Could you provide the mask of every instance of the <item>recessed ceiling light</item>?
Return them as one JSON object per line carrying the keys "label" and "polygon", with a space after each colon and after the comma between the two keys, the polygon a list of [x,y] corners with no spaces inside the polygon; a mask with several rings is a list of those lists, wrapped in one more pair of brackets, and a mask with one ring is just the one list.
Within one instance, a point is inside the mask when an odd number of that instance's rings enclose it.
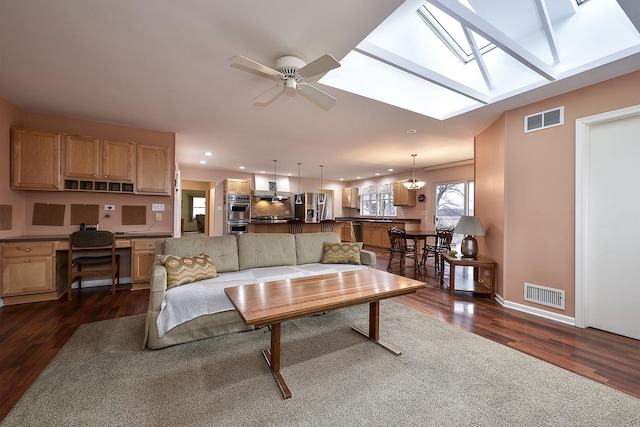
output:
{"label": "recessed ceiling light", "polygon": [[199,162],[202,164],[206,164],[206,161],[202,160]]}
{"label": "recessed ceiling light", "polygon": [[339,178],[340,181],[344,181],[344,178]]}
{"label": "recessed ceiling light", "polygon": [[238,168],[243,170],[246,168],[243,166],[241,166]]}
{"label": "recessed ceiling light", "polygon": [[357,176],[356,179],[361,179],[361,177],[359,176]]}
{"label": "recessed ceiling light", "polygon": [[264,173],[263,174],[267,172],[263,171],[265,170],[261,170],[260,173]]}
{"label": "recessed ceiling light", "polygon": [[415,129],[410,129],[405,132],[408,134],[413,134],[417,132]]}
{"label": "recessed ceiling light", "polygon": [[207,156],[212,156],[212,153],[210,152],[205,152],[204,155]]}
{"label": "recessed ceiling light", "polygon": [[388,171],[391,172],[395,170],[393,168],[389,168]]}
{"label": "recessed ceiling light", "polygon": [[381,174],[379,173],[375,173],[375,176],[379,176]]}

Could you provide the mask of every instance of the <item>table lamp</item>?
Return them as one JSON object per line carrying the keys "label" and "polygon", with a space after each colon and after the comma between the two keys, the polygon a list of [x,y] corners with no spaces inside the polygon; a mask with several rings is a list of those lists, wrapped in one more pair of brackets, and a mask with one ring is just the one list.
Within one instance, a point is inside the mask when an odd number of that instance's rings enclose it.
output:
{"label": "table lamp", "polygon": [[485,234],[482,224],[479,218],[474,216],[461,216],[459,221],[454,230],[454,233],[467,235],[465,236],[461,243],[461,253],[463,258],[476,258],[478,253],[478,245],[474,236],[484,236]]}

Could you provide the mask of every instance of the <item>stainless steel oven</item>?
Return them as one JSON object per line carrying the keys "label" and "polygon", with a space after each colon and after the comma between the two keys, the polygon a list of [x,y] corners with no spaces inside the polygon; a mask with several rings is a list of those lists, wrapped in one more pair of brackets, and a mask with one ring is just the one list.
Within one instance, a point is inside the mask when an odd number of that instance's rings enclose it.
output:
{"label": "stainless steel oven", "polygon": [[249,222],[251,217],[250,213],[251,201],[251,196],[247,194],[229,194],[227,197],[227,223]]}
{"label": "stainless steel oven", "polygon": [[248,223],[244,222],[235,223],[229,222],[227,224],[227,229],[226,231],[228,235],[237,235],[242,234],[248,232]]}

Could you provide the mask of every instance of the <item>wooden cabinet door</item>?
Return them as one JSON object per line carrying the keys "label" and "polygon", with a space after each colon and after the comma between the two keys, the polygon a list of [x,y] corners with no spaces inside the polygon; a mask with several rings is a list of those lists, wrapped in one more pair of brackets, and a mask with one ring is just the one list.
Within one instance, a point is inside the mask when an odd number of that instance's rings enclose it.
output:
{"label": "wooden cabinet door", "polygon": [[65,178],[76,178],[90,180],[94,180],[99,178],[99,164],[100,152],[99,139],[90,137],[71,135],[65,136],[64,151],[64,174]]}
{"label": "wooden cabinet door", "polygon": [[416,190],[409,190],[405,187],[404,187],[403,183],[409,180],[403,180],[399,181],[394,181],[394,206],[416,206]]}
{"label": "wooden cabinet door", "polygon": [[240,180],[238,184],[238,192],[242,194],[249,194],[250,192],[250,181],[248,180]]}
{"label": "wooden cabinet door", "polygon": [[124,141],[102,140],[102,164],[101,173],[102,179],[106,179],[114,181],[122,181],[131,182],[133,179],[133,168],[134,148],[133,143]]}
{"label": "wooden cabinet door", "polygon": [[155,194],[170,195],[170,174],[171,168],[169,162],[169,148],[165,146],[157,146],[153,145],[137,144],[136,157],[136,193],[141,194]]}
{"label": "wooden cabinet door", "polygon": [[21,129],[12,129],[11,152],[11,185],[12,189],[62,191],[61,180],[61,139],[60,134],[33,131]]}
{"label": "wooden cabinet door", "polygon": [[4,258],[2,261],[2,295],[6,296],[30,294],[44,292],[55,291],[54,278],[53,256],[33,256],[35,257],[15,258]]}
{"label": "wooden cabinet door", "polygon": [[133,239],[132,244],[132,282],[136,283],[139,282],[148,282],[150,279],[150,270],[155,261],[156,239]]}
{"label": "wooden cabinet door", "polygon": [[381,234],[382,229],[379,224],[377,224],[372,227],[371,236],[371,245],[377,247],[381,247],[382,243]]}

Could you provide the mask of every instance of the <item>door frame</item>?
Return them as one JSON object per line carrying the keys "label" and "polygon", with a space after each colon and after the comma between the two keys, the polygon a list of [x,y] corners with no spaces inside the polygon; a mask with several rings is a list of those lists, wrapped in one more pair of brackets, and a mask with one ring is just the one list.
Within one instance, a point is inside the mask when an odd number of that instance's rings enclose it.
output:
{"label": "door frame", "polygon": [[589,326],[588,322],[589,316],[588,310],[589,278],[588,274],[589,258],[588,250],[590,237],[588,231],[589,220],[588,216],[589,196],[589,181],[588,168],[590,137],[590,130],[591,126],[633,117],[640,115],[640,105],[628,107],[577,119],[576,120],[575,175],[575,311],[575,323],[577,327],[585,328]]}

